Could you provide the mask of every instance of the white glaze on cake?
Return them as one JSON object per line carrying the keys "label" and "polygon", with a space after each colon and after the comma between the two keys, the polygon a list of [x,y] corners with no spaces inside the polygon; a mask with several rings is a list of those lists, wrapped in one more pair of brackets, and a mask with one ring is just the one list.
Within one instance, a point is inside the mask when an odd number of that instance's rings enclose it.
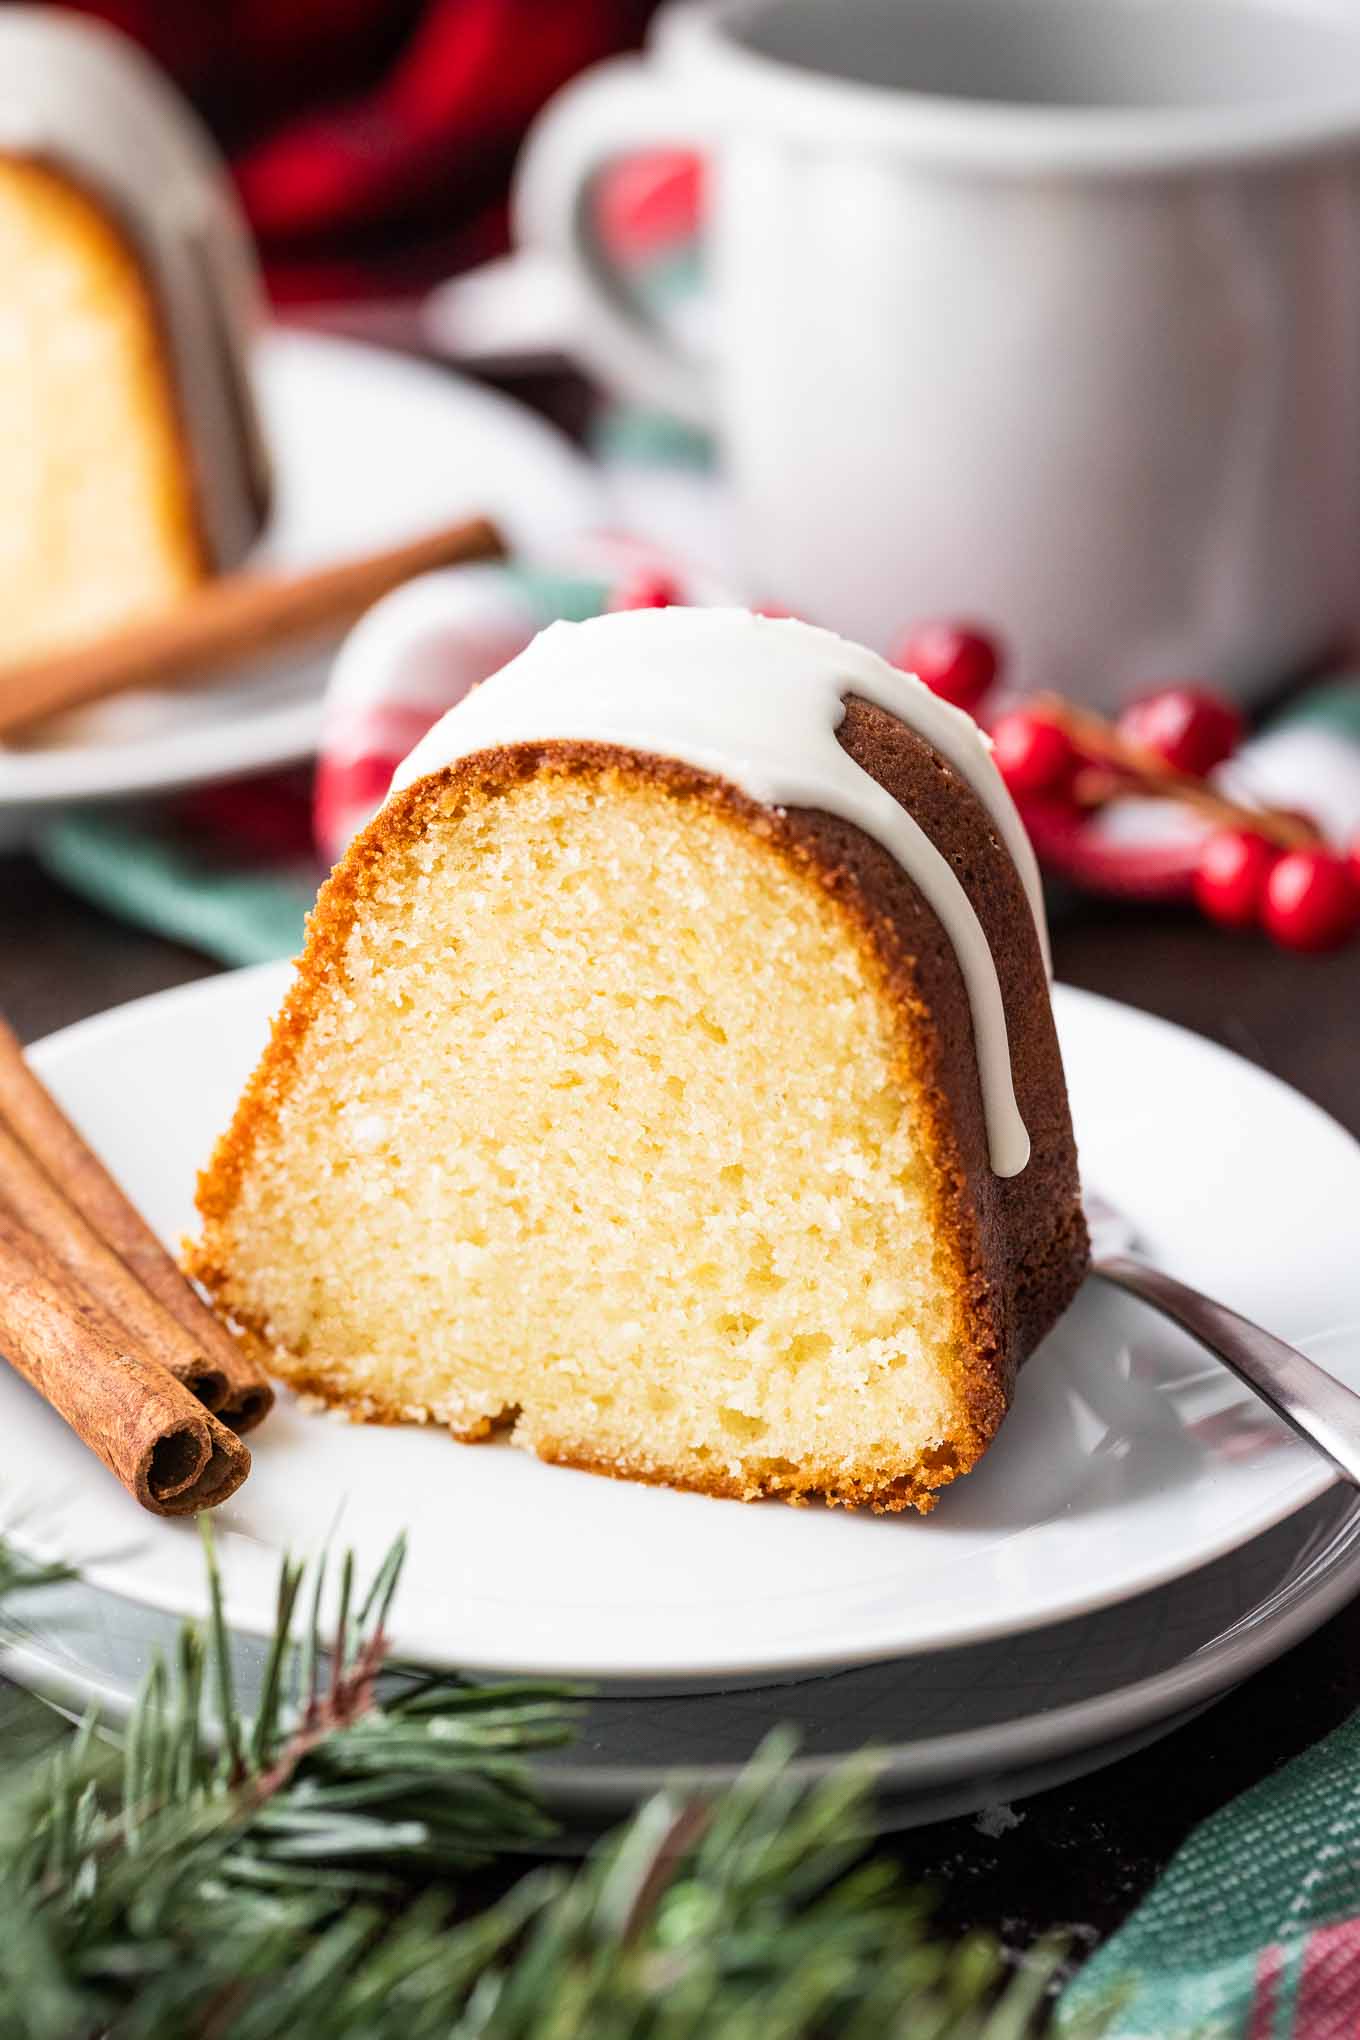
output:
{"label": "white glaze on cake", "polygon": [[268,505],[268,466],[248,373],[247,344],[263,318],[263,300],[250,238],[216,149],[189,106],[130,40],[101,23],[48,8],[0,7],[0,153],[34,159],[68,178],[106,211],[140,257],[161,320],[190,463],[200,524],[215,569],[237,566],[257,539]]}
{"label": "white glaze on cake", "polygon": [[1015,1100],[1004,1007],[991,946],[951,865],[907,811],[854,761],[835,739],[848,696],[858,696],[886,710],[931,743],[978,795],[1018,870],[1030,902],[1047,968],[1048,950],[1041,890],[1033,852],[983,736],[973,721],[880,657],[831,633],[794,620],[763,618],[733,609],[669,609],[612,614],[581,624],[556,623],[443,717],[397,769],[393,793],[473,752],[518,742],[566,740],[611,744],[680,760],[732,782],[764,806],[819,809],[846,819],[883,845],[918,886],[955,948],[969,998],[992,1166],[1000,1177],[1020,1173],[1029,1158],[1030,1141]]}

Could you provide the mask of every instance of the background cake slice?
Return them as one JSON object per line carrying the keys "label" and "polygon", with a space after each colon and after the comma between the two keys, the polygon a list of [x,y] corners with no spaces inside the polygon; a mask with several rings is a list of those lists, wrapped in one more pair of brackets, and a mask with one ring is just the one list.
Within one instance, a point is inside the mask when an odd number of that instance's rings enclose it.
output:
{"label": "background cake slice", "polygon": [[249,240],[213,145],[167,80],[125,39],[101,25],[52,10],[6,7],[0,11],[0,439],[5,449],[5,486],[0,501],[0,662],[19,660],[97,636],[136,615],[167,606],[206,576],[239,563],[258,534],[267,506],[267,476],[245,353],[261,304]]}
{"label": "background cake slice", "polygon": [[408,761],[386,806],[323,888],[292,995],[199,1191],[204,1230],[193,1269],[286,1379],[366,1419],[438,1421],[466,1440],[510,1424],[515,1441],[559,1462],[734,1496],[787,1495],[920,1510],[978,1459],[1002,1421],[1019,1364],[1069,1301],[1086,1263],[1074,1149],[1049,999],[1037,881],[1016,817],[974,724],[871,654],[797,622],[674,608],[556,626],[450,713]]}

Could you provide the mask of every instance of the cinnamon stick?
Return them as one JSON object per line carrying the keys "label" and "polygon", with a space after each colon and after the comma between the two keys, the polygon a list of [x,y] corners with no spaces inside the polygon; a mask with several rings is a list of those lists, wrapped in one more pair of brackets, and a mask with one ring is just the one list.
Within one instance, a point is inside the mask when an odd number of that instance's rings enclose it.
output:
{"label": "cinnamon stick", "polygon": [[11,1028],[0,1018],[0,1117],[95,1234],[100,1237],[141,1287],[187,1332],[205,1368],[223,1375],[227,1390],[215,1413],[233,1432],[246,1433],[264,1419],[275,1399],[267,1377],[201,1300],[148,1224],[31,1069]]}
{"label": "cinnamon stick", "polygon": [[298,574],[250,572],[220,576],[168,611],[151,615],[95,642],[0,669],[0,736],[71,706],[132,688],[192,683],[286,647],[318,642],[336,636],[384,594],[420,573],[503,554],[502,538],[491,522],[477,517],[355,560]]}
{"label": "cinnamon stick", "polygon": [[1077,775],[1074,791],[1082,806],[1100,807],[1117,796],[1175,800],[1199,812],[1220,827],[1241,829],[1261,836],[1281,850],[1309,847],[1324,841],[1320,831],[1310,819],[1278,809],[1250,806],[1231,800],[1210,784],[1167,765],[1157,754],[1124,738],[1115,727],[1093,712],[1078,708],[1059,696],[1048,694],[1036,698],[1044,714],[1065,730],[1082,752],[1110,769],[1090,767]]}
{"label": "cinnamon stick", "polygon": [[146,1510],[162,1516],[182,1516],[219,1505],[239,1487],[251,1467],[248,1448],[163,1367],[141,1351],[103,1307],[74,1281],[50,1247],[0,1205],[0,1347],[12,1366],[29,1381]]}
{"label": "cinnamon stick", "polygon": [[59,1187],[0,1118],[0,1205],[49,1247],[69,1274],[206,1408],[217,1412],[227,1400],[229,1387],[226,1371],[211,1364],[187,1329],[152,1295],[64,1195]]}

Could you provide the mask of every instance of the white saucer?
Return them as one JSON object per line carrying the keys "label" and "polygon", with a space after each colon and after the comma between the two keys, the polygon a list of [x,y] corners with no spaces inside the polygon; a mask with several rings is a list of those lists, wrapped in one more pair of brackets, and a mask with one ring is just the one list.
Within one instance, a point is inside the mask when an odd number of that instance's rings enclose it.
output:
{"label": "white saucer", "polygon": [[[1023,1374],[1013,1416],[981,1469],[948,1493],[928,1521],[719,1502],[548,1467],[502,1443],[459,1447],[434,1430],[357,1428],[283,1404],[257,1439],[252,1479],[216,1517],[232,1624],[257,1635],[272,1628],[277,1556],[342,1541],[369,1570],[403,1527],[413,1546],[393,1629],[397,1653],[426,1662],[634,1683],[760,1681],[968,1645],[1070,1619],[1146,1591],[1242,1545],[1323,1491],[1329,1472],[1200,1352],[1146,1311],[1092,1284]],[[1057,1003],[1083,1165],[1165,1264],[1296,1341],[1339,1374],[1360,1386],[1360,1329],[1350,1214],[1360,1207],[1360,1146],[1312,1105],[1217,1047],[1130,1009],[1061,989]],[[153,1221],[172,1240],[192,1223],[192,1183],[262,1042],[287,969],[272,965],[163,994],[69,1029],[36,1050],[35,1063]],[[17,1376],[0,1375],[0,1487],[30,1548],[84,1560],[93,1585],[174,1613],[203,1612],[203,1574],[193,1527],[148,1520]]]}
{"label": "white saucer", "polygon": [[[796,1773],[810,1783],[866,1745],[878,1753],[876,1810],[884,1828],[913,1826],[1028,1796],[1101,1767],[1161,1737],[1310,1634],[1350,1599],[1360,1584],[1360,1503],[1338,1486],[1238,1551],[1132,1601],[1019,1637],[767,1687],[696,1695],[593,1697],[571,1742],[534,1760],[537,1790],[564,1826],[561,1846],[579,1844],[663,1786],[699,1793],[726,1785],[773,1726],[791,1723],[800,1737]],[[14,1600],[0,1629],[0,1670],[79,1718],[94,1706],[107,1721],[122,1721],[155,1656],[177,1662],[175,1620],[75,1581]],[[258,1639],[232,1638],[232,1682],[246,1716],[255,1712],[267,1651]]]}
{"label": "white saucer", "polygon": [[[299,569],[387,545],[469,515],[488,513],[517,549],[539,554],[597,521],[600,500],[588,465],[550,425],[504,396],[418,360],[336,338],[281,329],[264,336],[255,358],[260,395],[276,472],[276,504],[259,563]],[[143,692],[70,714],[40,745],[0,744],[0,813],[53,803],[145,793],[268,768],[309,755],[316,745],[328,658],[311,656],[198,690]]]}

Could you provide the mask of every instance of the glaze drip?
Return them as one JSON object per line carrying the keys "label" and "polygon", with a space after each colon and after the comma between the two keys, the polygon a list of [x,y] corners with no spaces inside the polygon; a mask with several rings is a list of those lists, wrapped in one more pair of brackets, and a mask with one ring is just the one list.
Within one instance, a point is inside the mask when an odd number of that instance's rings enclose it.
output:
{"label": "glaze drip", "polygon": [[908,812],[847,754],[836,739],[848,696],[859,696],[896,717],[931,744],[977,793],[1017,868],[1031,906],[1046,967],[1048,950],[1041,890],[1033,853],[983,736],[971,719],[874,654],[816,626],[731,609],[669,609],[612,614],[581,624],[555,623],[527,649],[455,706],[414,749],[392,779],[393,793],[473,752],[518,742],[571,741],[601,743],[668,756],[724,778],[764,806],[820,809],[854,824],[890,852],[931,906],[955,949],[969,999],[992,1168],[999,1177],[1018,1175],[1029,1159],[1030,1141],[1015,1099],[1005,1011],[991,947],[954,869]]}

